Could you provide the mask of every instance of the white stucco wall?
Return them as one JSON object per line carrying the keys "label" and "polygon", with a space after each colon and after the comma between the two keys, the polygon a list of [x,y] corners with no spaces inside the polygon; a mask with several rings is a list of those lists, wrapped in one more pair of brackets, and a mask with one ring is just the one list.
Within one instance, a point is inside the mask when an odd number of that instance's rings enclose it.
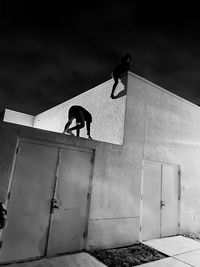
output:
{"label": "white stucco wall", "polygon": [[[123,142],[124,120],[125,112],[126,94],[114,100],[110,98],[111,91],[113,83],[112,79],[96,87],[63,103],[44,112],[36,116],[34,122],[34,127],[47,130],[58,132],[63,132],[66,123],[68,119],[68,112],[69,108],[73,105],[81,105],[91,113],[93,118],[93,121],[91,125],[91,134],[92,138],[96,140],[118,144],[122,144]],[[124,85],[120,82],[116,90],[116,95],[124,90]],[[86,132],[86,127],[80,130],[80,137],[87,137]]]}
{"label": "white stucco wall", "polygon": [[[139,240],[140,218],[140,204],[141,188],[142,166],[144,138],[145,95],[144,83],[140,83],[139,88],[137,85],[137,79],[130,85],[128,76],[127,93],[127,99],[125,117],[124,142],[122,147],[118,147],[113,146],[104,150],[100,150],[96,155],[94,174],[95,179],[93,185],[92,203],[91,207],[89,228],[88,247],[115,247],[123,245],[129,245],[138,240]],[[97,165],[97,161],[102,163]]]}
{"label": "white stucco wall", "polygon": [[[137,98],[141,97],[144,100],[138,101],[138,110],[133,111],[135,115],[131,118],[127,117],[125,127],[127,132],[130,124],[135,120],[135,124],[138,119],[138,126],[133,127],[132,131],[140,126],[140,132],[143,136],[144,141],[143,152],[143,159],[160,162],[176,164],[180,164],[181,168],[181,214],[180,223],[182,232],[189,231],[200,231],[200,202],[199,195],[200,181],[199,177],[200,173],[200,108],[197,106],[142,78],[130,73],[128,84],[128,90],[137,91]],[[136,103],[132,102],[129,96],[128,106],[132,103],[135,107]],[[143,109],[142,114],[139,112]]]}
{"label": "white stucco wall", "polygon": [[139,239],[140,225],[141,183],[142,176],[143,160],[149,160],[163,163],[180,164],[181,168],[181,203],[180,226],[181,232],[190,231],[200,231],[200,202],[199,197],[200,189],[200,108],[193,104],[146,80],[134,74],[129,73],[128,78],[127,101],[125,119],[124,142],[121,148],[112,147],[96,153],[97,161],[101,164],[95,165],[92,201],[89,228],[88,247],[112,247],[114,246],[129,244]]}
{"label": "white stucco wall", "polygon": [[3,121],[13,123],[22,125],[27,126],[33,127],[34,117],[34,116],[27,114],[11,110],[7,109],[5,109],[5,111]]}

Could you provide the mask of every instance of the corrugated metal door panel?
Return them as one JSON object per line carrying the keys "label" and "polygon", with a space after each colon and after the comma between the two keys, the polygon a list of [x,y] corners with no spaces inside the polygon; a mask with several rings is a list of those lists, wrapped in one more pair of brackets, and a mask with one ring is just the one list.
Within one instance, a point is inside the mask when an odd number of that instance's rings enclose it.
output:
{"label": "corrugated metal door panel", "polygon": [[142,205],[141,232],[141,236],[142,240],[146,240],[154,238],[160,237],[160,206],[161,184],[161,166],[162,165],[149,162],[144,162],[143,177],[142,200]]}
{"label": "corrugated metal door panel", "polygon": [[56,198],[59,209],[54,209],[52,217],[48,246],[48,255],[53,254],[72,251],[77,251],[83,249],[83,235],[85,228],[86,217],[87,209],[87,197],[89,188],[91,165],[92,152],[90,153],[66,149],[62,149],[61,152],[57,185],[55,198]]}
{"label": "corrugated metal door panel", "polygon": [[8,223],[3,233],[2,240],[3,238],[3,246],[0,252],[0,262],[14,260],[25,259],[44,255],[45,251],[49,221],[50,207],[50,201],[52,197],[52,193],[55,176],[58,152],[57,148],[33,144],[21,143],[20,146],[20,151],[17,158],[11,191],[11,197],[8,203]]}
{"label": "corrugated metal door panel", "polygon": [[172,165],[163,165],[162,168],[162,201],[163,201],[161,221],[161,237],[174,235],[178,234],[178,230],[179,210],[179,203],[178,199],[179,191],[179,181],[178,170],[178,166]]}

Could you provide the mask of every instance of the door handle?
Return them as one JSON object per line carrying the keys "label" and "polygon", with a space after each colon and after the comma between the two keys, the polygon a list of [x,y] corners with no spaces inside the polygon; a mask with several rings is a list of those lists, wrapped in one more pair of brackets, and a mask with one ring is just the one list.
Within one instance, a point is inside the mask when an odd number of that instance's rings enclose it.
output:
{"label": "door handle", "polygon": [[50,213],[52,214],[54,211],[54,209],[59,209],[59,206],[57,204],[57,200],[54,198],[51,199]]}
{"label": "door handle", "polygon": [[160,207],[162,210],[162,207],[165,207],[165,204],[163,200],[161,200],[160,203]]}

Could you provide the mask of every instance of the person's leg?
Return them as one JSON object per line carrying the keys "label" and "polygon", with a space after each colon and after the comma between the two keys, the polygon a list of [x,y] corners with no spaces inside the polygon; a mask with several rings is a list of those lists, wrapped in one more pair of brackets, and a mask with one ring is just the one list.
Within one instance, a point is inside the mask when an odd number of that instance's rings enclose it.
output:
{"label": "person's leg", "polygon": [[80,129],[84,127],[85,125],[83,112],[81,111],[80,111],[76,119],[77,123],[76,126],[73,127],[67,130],[69,131],[67,132],[71,133],[71,131],[77,130],[77,137],[78,137],[80,133]]}
{"label": "person's leg", "polygon": [[[78,138],[80,135],[80,128],[78,128],[76,129],[77,135]],[[79,125],[79,123],[75,124],[78,125]]]}
{"label": "person's leg", "polygon": [[116,98],[114,96],[114,92],[118,84],[119,79],[117,75],[113,74],[114,83],[112,88],[111,97],[112,99]]}
{"label": "person's leg", "polygon": [[69,129],[68,130],[67,132],[71,134],[72,131],[77,130],[79,131],[77,131],[77,135],[78,137],[80,133],[80,129],[84,127],[85,126],[85,122],[78,122],[77,125]]}
{"label": "person's leg", "polygon": [[68,114],[68,121],[65,126],[64,129],[63,133],[67,133],[67,132],[69,128],[72,123],[73,119],[75,118],[73,112],[73,106],[69,109]]}
{"label": "person's leg", "polygon": [[72,121],[73,120],[69,119],[64,128],[63,134],[64,133],[66,133],[70,126],[72,122]]}
{"label": "person's leg", "polygon": [[90,121],[86,121],[87,133],[89,139],[92,139],[90,135],[90,126],[91,122]]}

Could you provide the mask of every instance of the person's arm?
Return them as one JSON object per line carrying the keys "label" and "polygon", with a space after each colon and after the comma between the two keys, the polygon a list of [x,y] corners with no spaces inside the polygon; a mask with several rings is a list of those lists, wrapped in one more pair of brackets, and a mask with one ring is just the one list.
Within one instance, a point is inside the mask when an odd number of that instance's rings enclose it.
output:
{"label": "person's arm", "polygon": [[64,132],[68,132],[67,131],[72,123],[72,119],[70,118],[69,118],[67,123],[66,124],[64,128]]}
{"label": "person's arm", "polygon": [[76,131],[77,137],[81,136],[80,135],[80,128],[77,128]]}
{"label": "person's arm", "polygon": [[86,121],[87,133],[89,139],[92,139],[90,135],[90,122],[88,121]]}

